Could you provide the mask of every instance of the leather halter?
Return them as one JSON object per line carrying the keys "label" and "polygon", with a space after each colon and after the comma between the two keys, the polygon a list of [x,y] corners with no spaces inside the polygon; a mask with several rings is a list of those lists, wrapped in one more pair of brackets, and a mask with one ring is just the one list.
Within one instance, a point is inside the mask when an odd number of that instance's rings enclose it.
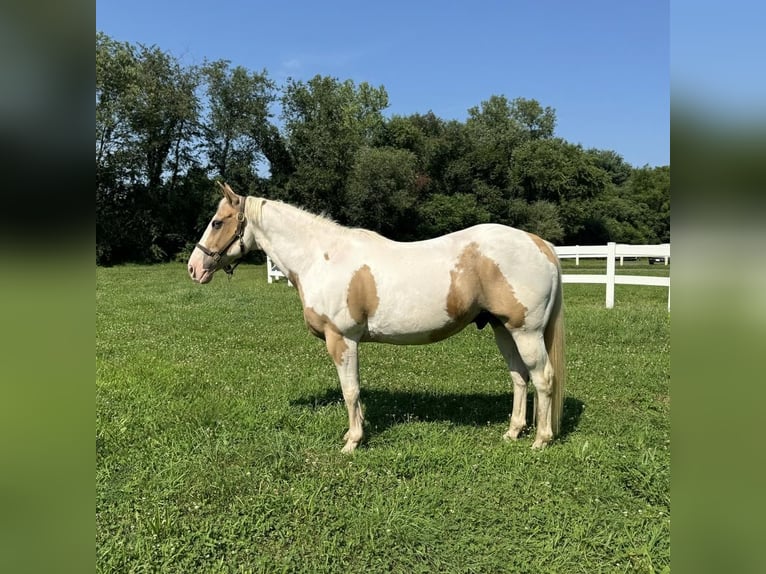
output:
{"label": "leather halter", "polygon": [[[236,217],[237,221],[237,228],[235,234],[227,244],[219,251],[212,251],[200,243],[195,244],[202,252],[211,257],[216,265],[234,243],[239,240],[240,252],[240,259],[246,252],[245,245],[243,239],[244,231],[247,221],[244,213],[246,198],[242,198]],[[228,265],[222,269],[230,276],[233,275],[234,270],[239,264],[239,260],[236,263]]]}

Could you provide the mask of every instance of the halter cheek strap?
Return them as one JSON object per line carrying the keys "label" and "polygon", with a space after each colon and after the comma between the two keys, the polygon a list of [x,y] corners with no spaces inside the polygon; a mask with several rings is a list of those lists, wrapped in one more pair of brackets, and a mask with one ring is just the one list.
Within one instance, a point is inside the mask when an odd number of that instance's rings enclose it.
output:
{"label": "halter cheek strap", "polygon": [[[212,251],[200,243],[196,243],[196,247],[213,259],[214,263],[218,264],[220,260],[235,242],[239,240],[240,252],[240,259],[246,252],[246,248],[243,239],[244,231],[247,221],[244,214],[245,203],[245,199],[243,198],[236,216],[237,220],[237,228],[235,234],[227,244],[219,251]],[[223,268],[224,272],[231,276],[236,268],[239,264],[238,260],[235,264],[230,264]]]}

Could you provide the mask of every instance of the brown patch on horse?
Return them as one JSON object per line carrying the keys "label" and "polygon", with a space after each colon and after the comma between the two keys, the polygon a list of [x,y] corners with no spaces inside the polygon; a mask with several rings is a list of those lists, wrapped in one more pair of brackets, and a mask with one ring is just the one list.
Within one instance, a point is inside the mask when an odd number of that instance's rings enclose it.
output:
{"label": "brown patch on horse", "polygon": [[343,337],[339,332],[333,329],[326,330],[325,339],[328,352],[332,358],[336,365],[341,365],[343,361],[343,356],[347,350],[348,346]]}
{"label": "brown patch on horse", "polygon": [[368,318],[374,315],[377,310],[379,303],[379,299],[375,279],[368,265],[364,265],[354,273],[349,284],[347,296],[347,305],[351,316],[357,324],[365,324]]}
{"label": "brown patch on horse", "polygon": [[318,338],[325,339],[325,328],[330,319],[325,315],[319,315],[313,308],[309,307],[304,309],[304,320],[310,332]]}
{"label": "brown patch on horse", "polygon": [[214,252],[220,251],[226,243],[236,232],[238,225],[237,216],[240,199],[235,193],[232,199],[225,198],[220,201],[213,219],[221,222],[221,227],[217,229],[211,229],[207,239],[205,247]]}
{"label": "brown patch on horse", "polygon": [[326,252],[324,252],[324,259],[327,261],[329,261],[330,257],[328,253]]}
{"label": "brown patch on horse", "polygon": [[327,315],[318,313],[311,307],[306,307],[304,296],[299,277],[295,272],[289,272],[288,277],[292,283],[296,286],[304,309],[304,320],[307,327],[312,334],[326,342],[327,349],[334,362],[339,365],[342,363],[342,357],[348,347],[340,331]]}
{"label": "brown patch on horse", "polygon": [[547,257],[549,261],[555,265],[558,265],[558,258],[554,250],[553,251],[548,243],[537,235],[527,232],[528,235],[533,241],[543,254]]}
{"label": "brown patch on horse", "polygon": [[446,302],[446,309],[448,314],[460,328],[479,318],[477,325],[484,326],[489,320],[484,311],[498,318],[509,328],[517,328],[524,325],[527,309],[516,297],[514,290],[496,262],[490,258],[482,254],[477,243],[472,242],[462,252],[453,270],[450,271],[451,281]]}
{"label": "brown patch on horse", "polygon": [[343,356],[348,347],[340,331],[337,327],[326,315],[317,313],[313,308],[309,307],[304,309],[304,319],[310,332],[319,338],[325,340],[328,352],[337,365],[342,364]]}

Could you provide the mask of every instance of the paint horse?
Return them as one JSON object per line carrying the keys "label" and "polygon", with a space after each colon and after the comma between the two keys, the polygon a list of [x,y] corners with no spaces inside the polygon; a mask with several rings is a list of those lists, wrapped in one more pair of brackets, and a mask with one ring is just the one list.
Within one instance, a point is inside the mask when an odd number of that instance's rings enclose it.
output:
{"label": "paint horse", "polygon": [[394,242],[368,230],[347,228],[328,219],[278,201],[237,195],[229,186],[218,183],[224,193],[217,210],[187,263],[190,278],[202,284],[209,282],[219,268],[232,272],[232,264],[253,248],[262,248],[297,287],[309,332],[324,340],[338,373],[349,419],[343,452],[353,452],[363,439],[363,416],[360,397],[357,345],[368,341],[407,345],[432,343],[454,335],[473,322],[480,328],[491,324],[498,347],[509,368],[513,386],[513,408],[506,439],[516,439],[526,424],[526,388],[530,379],[535,389],[536,434],[532,448],[542,448],[558,434],[561,423],[565,377],[562,284],[560,265],[552,245],[533,234],[498,224],[482,224],[422,242]]}

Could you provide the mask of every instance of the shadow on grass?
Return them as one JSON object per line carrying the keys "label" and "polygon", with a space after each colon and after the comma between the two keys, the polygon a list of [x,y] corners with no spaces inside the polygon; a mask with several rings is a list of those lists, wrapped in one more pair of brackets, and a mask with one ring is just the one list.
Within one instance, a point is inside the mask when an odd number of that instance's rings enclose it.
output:
{"label": "shadow on grass", "polygon": [[[512,393],[457,393],[441,394],[424,391],[395,391],[376,389],[362,389],[361,394],[366,422],[366,432],[368,436],[380,434],[395,425],[413,422],[448,422],[456,425],[479,426],[490,424],[509,423],[512,406]],[[331,405],[344,404],[340,389],[328,389],[323,393],[291,401],[291,406],[306,407],[313,410],[321,409]],[[560,438],[565,437],[576,429],[585,404],[577,398],[566,396],[564,402],[564,410]],[[532,423],[534,392],[529,392],[527,396],[527,421]],[[528,427],[526,433],[530,432]]]}

